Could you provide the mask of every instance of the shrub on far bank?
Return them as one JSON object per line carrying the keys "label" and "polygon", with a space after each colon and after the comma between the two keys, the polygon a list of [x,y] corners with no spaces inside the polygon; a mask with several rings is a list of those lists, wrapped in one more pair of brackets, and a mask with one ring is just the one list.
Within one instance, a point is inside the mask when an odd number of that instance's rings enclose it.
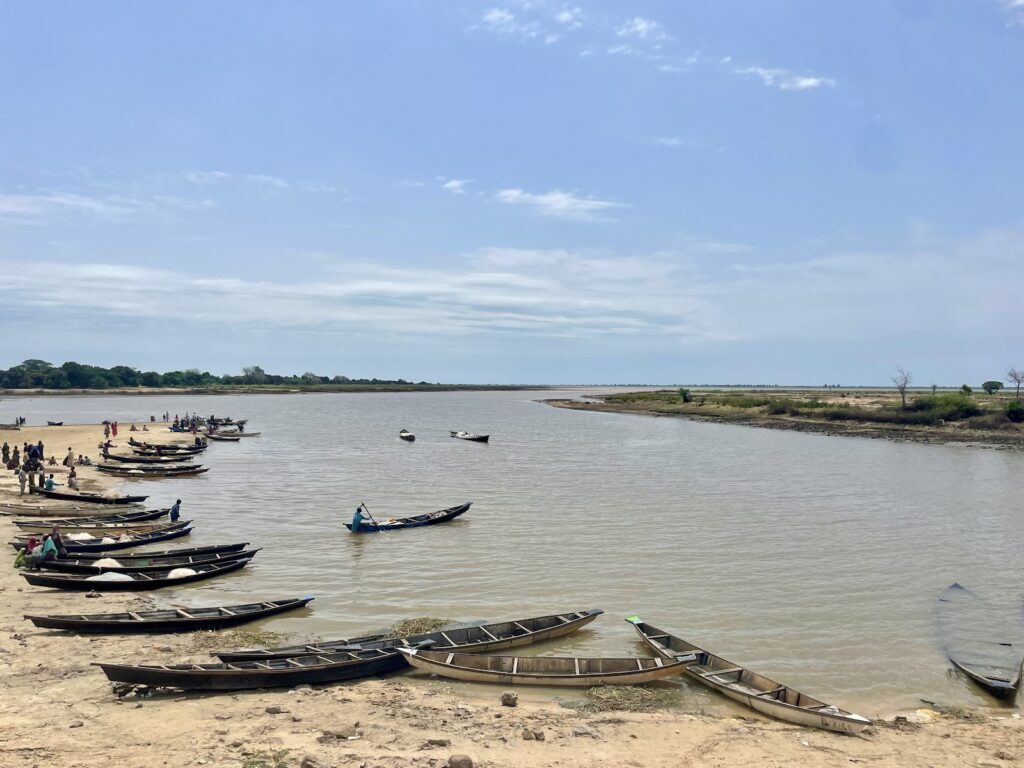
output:
{"label": "shrub on far bank", "polygon": [[949,421],[953,421],[980,415],[984,412],[982,408],[967,394],[962,391],[957,393],[949,393],[915,398],[908,406],[908,410],[930,414],[935,419],[943,419]]}
{"label": "shrub on far bank", "polygon": [[1024,406],[1020,402],[1015,400],[1008,403],[1005,409],[1006,416],[1011,421],[1015,423],[1020,423],[1024,422]]}

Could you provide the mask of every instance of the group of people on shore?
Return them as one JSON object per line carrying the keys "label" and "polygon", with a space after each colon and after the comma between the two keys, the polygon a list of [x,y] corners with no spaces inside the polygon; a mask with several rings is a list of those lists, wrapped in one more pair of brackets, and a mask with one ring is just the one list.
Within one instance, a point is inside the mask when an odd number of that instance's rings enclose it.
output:
{"label": "group of people on shore", "polygon": [[34,537],[29,538],[24,548],[20,549],[14,563],[15,567],[25,567],[31,570],[40,570],[44,562],[61,557],[66,557],[67,553],[58,526],[54,526],[50,534],[44,534],[41,541]]}
{"label": "group of people on shore", "polygon": [[[47,462],[44,443],[40,440],[37,444],[24,443],[22,447],[14,446],[13,452],[9,444],[5,441],[0,449],[3,465],[6,469],[17,472],[21,496],[27,492],[34,493],[37,487],[47,490],[53,490],[56,483],[53,473],[46,475],[45,466],[57,466],[56,457],[51,455]],[[80,454],[76,457],[70,446],[62,463],[68,470],[67,486],[74,490],[79,490],[76,466],[92,466],[90,458]]]}

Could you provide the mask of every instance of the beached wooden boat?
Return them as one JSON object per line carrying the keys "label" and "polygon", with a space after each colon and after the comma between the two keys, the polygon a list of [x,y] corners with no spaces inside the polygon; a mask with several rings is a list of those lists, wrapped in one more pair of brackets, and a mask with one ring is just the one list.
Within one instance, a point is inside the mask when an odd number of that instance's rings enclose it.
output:
{"label": "beached wooden boat", "polygon": [[[194,690],[240,690],[257,688],[329,683],[388,673],[406,667],[408,662],[396,648],[413,638],[394,638],[380,641],[385,647],[370,647],[366,644],[346,650],[328,651],[324,650],[287,657],[266,656],[213,664],[137,665],[99,664],[110,681]],[[502,647],[527,644],[569,633],[595,618],[601,611],[596,611],[474,627],[485,640],[473,641],[467,647],[485,650],[497,643],[503,643]],[[540,621],[548,628],[531,632],[523,625]],[[501,626],[507,627],[506,636],[497,636]],[[465,630],[452,630],[434,635],[458,633]]]}
{"label": "beached wooden boat", "polygon": [[430,513],[406,518],[394,518],[375,523],[367,521],[362,522],[357,530],[353,531],[351,523],[344,523],[345,527],[355,533],[368,533],[389,531],[433,525],[446,522],[460,516],[469,510],[472,502]]}
{"label": "beached wooden boat", "polygon": [[[218,651],[215,655],[224,662],[288,658],[337,652],[353,648],[392,651],[398,648],[414,648],[429,642],[431,648],[437,650],[457,649],[461,652],[480,653],[519,647],[568,635],[587,625],[604,612],[598,608],[587,610],[456,628],[400,637],[385,638],[382,634],[266,649],[246,649],[230,651]],[[400,667],[406,663],[400,659]]]}
{"label": "beached wooden boat", "polygon": [[[168,522],[158,520],[149,520],[147,521],[103,522],[69,521],[65,524],[58,524],[62,534],[66,535],[80,533],[88,533],[94,535],[118,536],[124,533],[133,534],[144,533],[167,528]],[[55,525],[45,521],[27,522],[15,523],[26,533],[49,533]]]}
{"label": "beached wooden boat", "polygon": [[47,425],[50,426],[63,426],[64,422],[62,421],[47,421]]}
{"label": "beached wooden boat", "polygon": [[149,497],[145,495],[110,496],[104,496],[96,494],[64,492],[60,491],[49,491],[37,488],[34,492],[47,498],[93,504],[120,505],[144,502]]}
{"label": "beached wooden boat", "polygon": [[625,619],[631,623],[644,641],[663,657],[674,658],[681,654],[696,654],[697,659],[684,670],[686,675],[730,698],[763,714],[803,726],[843,733],[858,733],[872,723],[867,718],[840,709],[802,693],[769,678],[746,669],[642,621],[638,616]]}
{"label": "beached wooden boat", "polygon": [[[163,521],[159,523],[160,527],[151,531],[142,532],[120,531],[116,530],[103,533],[69,529],[62,532],[65,547],[72,552],[72,547],[83,544],[90,544],[135,539],[160,533],[182,529],[191,525],[191,521],[180,520],[175,522]],[[41,538],[41,532],[19,532],[14,537],[18,540],[24,542],[31,538]]]}
{"label": "beached wooden boat", "polygon": [[263,619],[278,614],[304,607],[313,600],[313,596],[301,597],[237,605],[203,608],[175,608],[160,610],[121,613],[65,615],[24,615],[38,628],[66,630],[78,633],[98,634],[171,633],[221,629]]}
{"label": "beached wooden boat", "polygon": [[253,557],[260,549],[242,550],[243,551],[172,557],[154,559],[145,557],[131,558],[109,556],[105,558],[95,559],[60,558],[43,562],[42,569],[67,573],[76,573],[93,574],[107,572],[140,573],[162,571],[180,567],[190,567],[227,562],[234,560]]}
{"label": "beached wooden boat", "polygon": [[408,442],[412,442],[416,439],[414,434],[404,429],[399,432],[399,438],[403,440]]}
{"label": "beached wooden boat", "polygon": [[136,466],[128,466],[122,465],[118,466],[100,465],[98,469],[104,473],[121,477],[127,477],[139,479],[175,477],[189,477],[201,475],[209,472],[209,468],[198,465],[181,470],[168,468],[151,468]]}
{"label": "beached wooden boat", "polygon": [[121,455],[110,453],[103,457],[105,461],[112,461],[122,463],[145,464],[153,465],[162,464],[176,465],[192,461],[195,455],[195,452],[187,452],[180,455],[151,455],[153,456],[135,454],[129,455]]}
{"label": "beached wooden boat", "polygon": [[203,464],[183,464],[179,463],[165,464],[161,463],[153,464],[142,463],[138,464],[132,463],[122,463],[120,464],[99,464],[95,467],[102,471],[151,473],[155,474],[192,473],[201,468]]}
{"label": "beached wooden boat", "polygon": [[244,432],[238,431],[233,435],[240,438],[245,438],[258,437],[262,434],[260,431],[252,432]]}
{"label": "beached wooden boat", "polygon": [[463,431],[450,431],[451,437],[469,441],[486,443],[489,442],[489,435],[476,434]]}
{"label": "beached wooden boat", "polygon": [[235,436],[221,435],[214,433],[205,435],[210,440],[217,441],[234,442],[239,442],[239,437]]}
{"label": "beached wooden boat", "polygon": [[97,523],[121,523],[149,521],[158,519],[169,514],[169,508],[153,510],[144,510],[136,512],[129,512],[67,518],[53,518],[29,520],[14,520],[14,524],[22,528],[46,526],[75,527]]}
{"label": "beached wooden boat", "polygon": [[[147,572],[132,573],[74,574],[56,574],[36,572],[29,572],[20,574],[30,585],[72,591],[145,591],[191,583],[220,576],[240,569],[249,563],[251,556],[212,564]],[[111,577],[123,577],[127,580],[115,580]],[[173,575],[176,571],[181,571],[182,575]]]}
{"label": "beached wooden boat", "polygon": [[680,656],[673,660],[662,658],[606,658],[498,656],[399,648],[410,665],[422,671],[448,678],[472,682],[497,683],[507,685],[539,685],[585,687],[604,685],[638,685],[680,673],[696,658],[693,653]]}
{"label": "beached wooden boat", "polygon": [[204,445],[195,445],[195,442],[159,443],[144,441],[140,442],[131,437],[128,442],[131,447],[146,451],[155,451],[159,449],[166,452],[171,451],[200,452],[207,447]]}
{"label": "beached wooden boat", "polygon": [[[140,552],[134,551],[122,552],[115,556],[117,559],[128,558],[139,560],[146,560],[155,562],[164,559],[242,551],[248,546],[248,542],[221,545],[214,545],[202,547],[181,548],[166,550]],[[95,553],[73,553],[73,558],[67,558],[84,561],[107,559],[111,555],[101,552]]]}
{"label": "beached wooden boat", "polygon": [[[107,552],[133,548],[186,536],[190,534],[192,529],[188,527],[179,527],[179,523],[165,529],[148,533],[134,535],[124,534],[116,538],[108,537],[86,541],[75,541],[65,538],[64,543],[66,550],[70,553]],[[20,549],[26,546],[28,537],[21,537],[9,543],[13,548]]]}
{"label": "beached wooden boat", "polygon": [[939,626],[944,652],[955,669],[990,694],[1011,704],[1017,699],[1024,670],[1024,657],[1019,639],[1020,633],[1015,622],[1001,621],[988,604],[972,591],[955,582],[943,592],[939,599]]}

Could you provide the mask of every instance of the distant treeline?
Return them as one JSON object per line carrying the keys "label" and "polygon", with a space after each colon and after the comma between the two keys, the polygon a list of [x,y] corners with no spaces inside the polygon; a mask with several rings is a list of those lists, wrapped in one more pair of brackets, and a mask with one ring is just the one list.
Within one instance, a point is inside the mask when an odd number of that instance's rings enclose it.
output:
{"label": "distant treeline", "polygon": [[403,380],[354,379],[344,376],[323,376],[310,372],[297,376],[268,375],[260,366],[244,367],[241,375],[216,375],[193,368],[162,373],[151,371],[143,372],[129,366],[99,367],[67,361],[58,367],[46,361],[32,359],[6,370],[0,369],[0,389],[102,389],[143,387],[148,388],[214,388],[221,385],[284,386],[305,387],[319,385],[410,386],[441,386],[424,382],[411,382]]}

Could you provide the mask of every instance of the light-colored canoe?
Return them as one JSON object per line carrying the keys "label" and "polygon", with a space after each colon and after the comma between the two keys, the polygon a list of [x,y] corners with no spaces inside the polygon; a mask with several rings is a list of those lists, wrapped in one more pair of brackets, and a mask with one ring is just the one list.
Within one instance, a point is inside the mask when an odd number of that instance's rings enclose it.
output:
{"label": "light-colored canoe", "polygon": [[674,658],[680,654],[693,653],[697,659],[684,670],[688,676],[730,698],[759,712],[794,724],[842,733],[857,734],[872,723],[869,719],[825,703],[764,676],[750,671],[642,621],[639,617],[633,616],[627,618],[646,643],[665,658]]}
{"label": "light-colored canoe", "polygon": [[168,524],[164,519],[155,521],[127,522],[85,522],[78,524],[68,521],[56,524],[45,521],[27,521],[19,523],[20,533],[49,533],[53,527],[59,527],[62,533],[84,533],[112,535],[145,533],[166,528]]}
{"label": "light-colored canoe", "polygon": [[682,672],[696,657],[691,653],[674,659],[652,658],[600,658],[496,656],[403,648],[399,648],[412,667],[444,677],[467,681],[488,683],[585,687],[604,685],[633,685],[649,682]]}

